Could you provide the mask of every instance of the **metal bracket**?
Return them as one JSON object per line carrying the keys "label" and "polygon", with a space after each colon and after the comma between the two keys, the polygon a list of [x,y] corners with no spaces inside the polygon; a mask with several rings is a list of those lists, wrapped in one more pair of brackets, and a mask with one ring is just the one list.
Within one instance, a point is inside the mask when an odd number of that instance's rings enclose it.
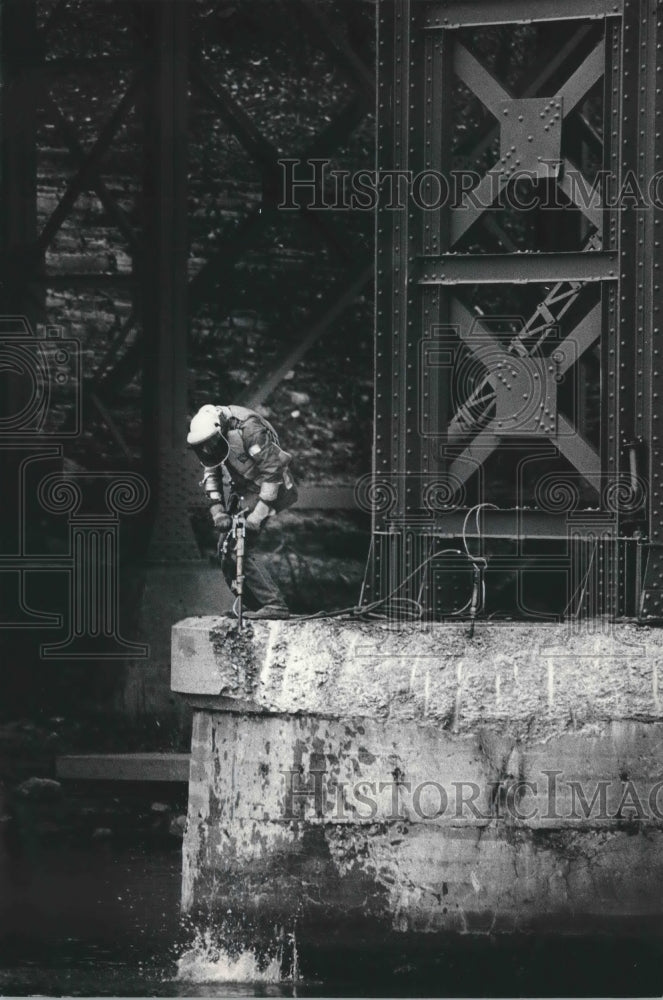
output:
{"label": "metal bracket", "polygon": [[563,100],[561,96],[551,98],[538,98],[511,100],[501,103],[501,174],[508,177],[519,173],[528,172],[539,178],[558,178],[561,164],[561,127],[563,116]]}

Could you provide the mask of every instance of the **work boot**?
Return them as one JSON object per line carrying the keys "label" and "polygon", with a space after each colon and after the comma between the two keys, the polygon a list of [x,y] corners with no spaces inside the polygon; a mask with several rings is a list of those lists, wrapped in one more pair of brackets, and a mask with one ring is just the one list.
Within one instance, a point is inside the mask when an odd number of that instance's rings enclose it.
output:
{"label": "work boot", "polygon": [[270,605],[266,605],[255,611],[249,611],[244,614],[245,618],[251,620],[289,619],[289,610],[284,606]]}

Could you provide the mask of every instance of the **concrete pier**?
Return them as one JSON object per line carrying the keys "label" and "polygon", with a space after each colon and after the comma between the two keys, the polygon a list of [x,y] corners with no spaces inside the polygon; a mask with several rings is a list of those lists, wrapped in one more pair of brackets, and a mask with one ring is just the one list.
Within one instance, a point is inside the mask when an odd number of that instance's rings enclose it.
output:
{"label": "concrete pier", "polygon": [[575,934],[661,932],[663,911],[663,719],[659,689],[663,681],[663,631],[594,621],[581,627],[491,623],[478,627],[470,639],[466,625],[395,625],[331,620],[251,623],[240,635],[229,617],[197,617],[178,622],[172,633],[172,687],[194,705],[188,822],[184,841],[183,904],[187,911],[220,918],[231,912],[248,926],[297,927],[298,938],[346,944],[385,939],[384,934],[524,932]]}

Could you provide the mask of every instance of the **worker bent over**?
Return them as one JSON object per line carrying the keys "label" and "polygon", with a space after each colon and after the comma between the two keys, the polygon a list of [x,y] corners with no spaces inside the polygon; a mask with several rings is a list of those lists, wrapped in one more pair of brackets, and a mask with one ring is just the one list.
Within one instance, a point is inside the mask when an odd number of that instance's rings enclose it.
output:
{"label": "worker bent over", "polygon": [[[288,468],[292,456],[280,448],[278,437],[272,425],[257,413],[245,407],[204,405],[192,419],[187,440],[204,467],[202,484],[210,504],[210,511],[215,527],[220,530],[220,544],[232,525],[232,515],[243,509],[247,509],[244,566],[244,593],[249,610],[247,618],[287,618],[289,613],[280,590],[254,550],[255,542],[266,518],[292,505],[297,500],[297,489]],[[227,584],[232,587],[236,572],[234,552],[229,545],[222,561],[222,568]]]}

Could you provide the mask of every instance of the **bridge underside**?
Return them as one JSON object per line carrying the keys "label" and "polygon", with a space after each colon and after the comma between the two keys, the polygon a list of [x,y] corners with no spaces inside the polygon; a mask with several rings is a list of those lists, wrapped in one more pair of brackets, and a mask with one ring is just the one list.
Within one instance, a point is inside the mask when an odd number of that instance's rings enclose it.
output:
{"label": "bridge underside", "polygon": [[[135,663],[135,705],[144,704],[149,659],[158,660],[161,701],[167,700],[169,625],[183,614],[225,608],[221,579],[207,563],[213,545],[195,460],[184,449],[188,417],[209,400],[275,407],[273,418],[292,452],[302,453],[302,500],[315,508],[352,507],[351,469],[344,473],[344,456],[365,470],[370,460],[370,432],[349,439],[347,416],[355,427],[370,426],[372,234],[371,213],[308,210],[322,192],[318,180],[311,183],[302,204],[282,212],[282,159],[325,159],[330,169],[363,166],[372,154],[374,128],[373,11],[368,3],[280,0],[238,5],[188,0],[5,0],[2,5],[2,149],[0,241],[0,460],[2,467],[0,578],[2,636],[16,657],[100,664]],[[328,385],[329,367],[339,371],[339,387]],[[332,474],[342,490],[324,492]],[[311,174],[305,161],[296,174],[305,179]]]}

